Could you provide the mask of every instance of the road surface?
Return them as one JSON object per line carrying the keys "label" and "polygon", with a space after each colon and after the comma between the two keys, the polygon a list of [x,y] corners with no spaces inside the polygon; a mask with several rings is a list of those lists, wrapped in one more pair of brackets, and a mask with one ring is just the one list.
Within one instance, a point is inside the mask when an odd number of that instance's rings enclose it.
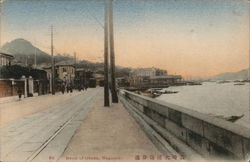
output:
{"label": "road surface", "polygon": [[75,91],[72,93],[67,93],[63,94],[61,93],[57,93],[54,95],[49,94],[40,96],[32,97],[25,98],[20,101],[18,101],[18,96],[16,96],[16,99],[11,102],[1,103],[0,104],[0,126],[3,126],[13,121],[20,119],[24,117],[51,107],[61,103],[83,92]]}
{"label": "road surface", "polygon": [[53,153],[57,153],[58,157],[62,154],[65,148],[73,135],[75,131],[80,125],[90,109],[95,102],[96,96],[100,93],[101,89],[89,89],[89,90],[79,94],[63,102],[52,107],[17,120],[1,127],[0,132],[1,142],[0,140],[1,146],[0,155],[1,161],[31,161],[40,158],[47,160],[50,153],[53,149]]}
{"label": "road surface", "polygon": [[[161,154],[144,133],[136,122],[121,104],[112,104],[111,107],[103,107],[103,88],[95,88],[64,98],[64,101],[54,98],[56,104],[52,104],[53,106],[45,108],[37,112],[30,115],[26,115],[19,119],[8,123],[0,127],[0,161],[59,161],[94,160],[93,158],[99,158],[95,160],[111,160],[115,161],[120,160],[133,160],[137,156],[148,156],[152,155],[156,156]],[[35,104],[35,100],[40,101],[39,97],[29,101]],[[46,99],[42,102],[36,104],[46,104]],[[65,96],[61,95],[62,99]]]}

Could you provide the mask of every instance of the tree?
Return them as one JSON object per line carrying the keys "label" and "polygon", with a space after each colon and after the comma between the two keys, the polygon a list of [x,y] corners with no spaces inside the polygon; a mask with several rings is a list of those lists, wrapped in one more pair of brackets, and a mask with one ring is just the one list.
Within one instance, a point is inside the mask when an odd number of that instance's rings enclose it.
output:
{"label": "tree", "polygon": [[25,67],[17,65],[12,65],[14,66],[2,66],[0,69],[0,78],[10,78],[19,79],[23,76],[27,77],[32,76],[32,78],[37,79],[41,79],[46,80],[46,72],[44,70],[34,69],[31,67]]}

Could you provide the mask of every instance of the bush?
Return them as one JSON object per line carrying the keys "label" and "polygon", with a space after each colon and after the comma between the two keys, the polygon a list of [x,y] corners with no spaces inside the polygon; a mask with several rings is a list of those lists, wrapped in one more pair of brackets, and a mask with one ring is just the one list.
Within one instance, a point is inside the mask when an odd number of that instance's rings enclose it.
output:
{"label": "bush", "polygon": [[23,76],[27,77],[32,76],[32,78],[37,79],[45,79],[46,81],[46,72],[43,70],[34,69],[30,67],[25,67],[17,65],[12,65],[14,66],[4,66],[0,67],[0,78],[10,78],[19,79]]}

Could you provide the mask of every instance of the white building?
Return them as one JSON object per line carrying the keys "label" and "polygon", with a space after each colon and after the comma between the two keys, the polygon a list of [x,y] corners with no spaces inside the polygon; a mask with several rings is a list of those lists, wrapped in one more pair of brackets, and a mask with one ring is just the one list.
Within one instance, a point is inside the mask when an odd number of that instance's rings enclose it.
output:
{"label": "white building", "polygon": [[131,71],[129,79],[129,82],[131,86],[139,86],[144,87],[142,86],[155,87],[165,87],[169,85],[174,85],[182,79],[183,78],[179,75],[168,75],[167,71],[155,68],[138,68],[140,69],[135,69]]}
{"label": "white building", "polygon": [[0,66],[5,66],[9,65],[7,66],[11,65],[11,63],[14,58],[15,57],[11,55],[6,53],[0,52]]}
{"label": "white building", "polygon": [[130,76],[133,77],[147,77],[160,76],[167,75],[167,71],[165,70],[163,70],[155,68],[136,68],[138,69],[134,69],[130,72]]}
{"label": "white building", "polygon": [[165,70],[163,70],[155,68],[136,68],[138,69],[134,69],[130,72],[129,79],[130,85],[135,85],[150,84],[150,78],[152,77],[159,76],[163,76],[167,75],[167,71]]}

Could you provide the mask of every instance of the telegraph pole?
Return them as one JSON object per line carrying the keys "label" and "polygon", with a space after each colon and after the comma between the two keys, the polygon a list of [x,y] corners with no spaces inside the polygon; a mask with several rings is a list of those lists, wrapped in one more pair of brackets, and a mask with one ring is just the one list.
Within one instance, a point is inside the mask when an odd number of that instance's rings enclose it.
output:
{"label": "telegraph pole", "polygon": [[113,25],[113,0],[108,0],[109,8],[109,32],[110,52],[110,56],[111,72],[111,83],[112,87],[111,85],[112,101],[114,103],[118,103],[118,99],[116,87],[115,72],[115,59],[114,46],[114,42]]}
{"label": "telegraph pole", "polygon": [[106,0],[105,7],[105,18],[104,35],[104,106],[108,107],[109,105],[110,107],[109,98],[109,84],[108,77],[109,79],[108,74],[108,16],[109,18],[108,11],[108,4]]}
{"label": "telegraph pole", "polygon": [[3,19],[2,21],[3,17],[2,12],[3,14],[2,10],[2,6],[3,0],[0,0],[0,48],[1,50],[2,40],[2,27]]}
{"label": "telegraph pole", "polygon": [[27,68],[28,65],[28,56],[26,56],[25,64]]}
{"label": "telegraph pole", "polygon": [[[74,63],[75,73],[76,71],[76,52],[74,52]],[[74,87],[76,83],[74,79],[72,79],[72,81],[74,85]],[[72,74],[75,75],[75,74],[76,73]]]}
{"label": "telegraph pole", "polygon": [[76,52],[74,52],[74,64],[76,64]]}
{"label": "telegraph pole", "polygon": [[34,64],[36,65],[34,65],[36,69],[37,65],[37,48],[35,48],[35,55]]}
{"label": "telegraph pole", "polygon": [[54,48],[53,45],[53,24],[51,27],[51,63],[52,69],[51,73],[52,83],[52,95],[55,95],[55,77],[54,79],[55,75],[55,70],[54,63],[53,48]]}

